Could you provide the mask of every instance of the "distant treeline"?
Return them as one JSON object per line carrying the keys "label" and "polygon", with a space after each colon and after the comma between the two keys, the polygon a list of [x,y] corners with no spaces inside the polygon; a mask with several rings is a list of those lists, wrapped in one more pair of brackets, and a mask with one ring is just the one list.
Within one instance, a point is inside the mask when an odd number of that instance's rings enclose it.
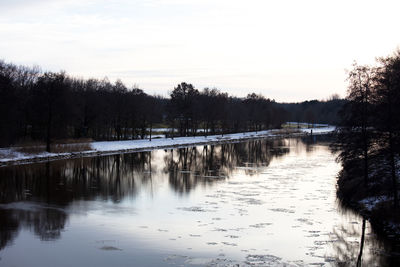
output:
{"label": "distant treeline", "polygon": [[297,103],[279,103],[278,105],[283,108],[287,112],[288,116],[288,120],[292,122],[304,122],[312,124],[314,123],[318,123],[336,125],[340,125],[340,119],[338,113],[341,108],[348,101],[345,99],[341,99],[338,95],[334,94],[328,100],[324,101],[314,100]]}
{"label": "distant treeline", "polygon": [[378,209],[383,210],[387,209],[383,214],[376,214],[376,217],[398,214],[396,220],[400,222],[399,212],[393,212],[392,207],[399,208],[398,190],[400,159],[400,50],[391,56],[379,59],[376,66],[366,66],[354,65],[349,77],[348,101],[340,113],[342,127],[338,129],[338,137],[335,148],[340,152],[339,158],[342,162],[343,168],[338,181],[338,188],[340,196],[346,199],[358,201],[363,199],[379,197],[385,201]]}
{"label": "distant treeline", "polygon": [[273,128],[278,128],[286,121],[298,121],[312,123],[328,123],[333,124],[337,122],[337,111],[344,101],[333,97],[330,101],[308,101],[296,104],[280,104],[261,95],[253,93],[244,98],[233,97],[216,89],[199,90],[187,83],[181,83],[172,91],[169,98],[148,95],[142,90],[135,87],[129,88],[119,80],[112,84],[108,79],[83,79],[72,77],[63,72],[41,72],[39,68],[20,66],[0,61],[0,146],[14,145],[23,142],[45,142],[49,152],[51,141],[74,138],[90,138],[96,140],[115,140],[144,138],[151,134],[150,130],[154,125],[171,127],[170,137],[201,134],[205,135],[247,131],[256,131]]}

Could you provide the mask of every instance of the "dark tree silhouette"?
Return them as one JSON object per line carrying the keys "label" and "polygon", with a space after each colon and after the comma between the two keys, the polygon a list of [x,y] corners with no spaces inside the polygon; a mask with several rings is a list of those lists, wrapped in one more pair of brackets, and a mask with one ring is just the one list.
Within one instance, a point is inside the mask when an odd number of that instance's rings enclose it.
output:
{"label": "dark tree silhouette", "polygon": [[179,130],[180,136],[189,136],[189,129],[197,129],[194,118],[195,118],[195,110],[196,102],[199,96],[199,91],[192,86],[194,85],[183,82],[172,91],[170,96],[171,98],[169,107],[170,115],[174,120],[178,121],[179,125]]}
{"label": "dark tree silhouette", "polygon": [[365,187],[368,183],[369,151],[371,149],[372,127],[372,105],[373,69],[367,66],[359,66],[355,64],[353,69],[349,74],[349,86],[347,99],[349,100],[343,108],[341,112],[342,119],[341,124],[342,127],[338,129],[338,141],[336,145],[340,152],[339,158],[346,164],[350,166],[357,166],[358,159],[362,158],[362,166],[359,167],[362,169]]}
{"label": "dark tree silhouette", "polygon": [[70,139],[121,140],[151,137],[154,125],[171,128],[172,136],[190,136],[199,135],[201,130],[205,136],[209,134],[222,134],[236,132],[257,131],[273,128],[279,128],[283,122],[292,118],[296,114],[301,114],[301,119],[305,121],[304,110],[311,110],[315,116],[315,122],[335,121],[335,113],[342,100],[337,100],[325,102],[315,101],[291,104],[280,104],[263,96],[252,93],[245,98],[234,97],[215,89],[196,90],[192,84],[183,82],[172,91],[170,99],[148,95],[141,89],[134,87],[130,88],[118,79],[114,84],[107,79],[81,79],[72,77],[63,72],[41,72],[38,67],[29,68],[0,61],[0,137],[0,146],[7,146],[33,143],[33,145],[41,144],[47,151],[51,151],[54,143],[70,142]]}
{"label": "dark tree silhouette", "polygon": [[383,153],[387,156],[389,162],[392,185],[392,190],[394,205],[397,209],[399,204],[398,195],[398,181],[396,163],[396,157],[398,156],[400,149],[400,53],[396,52],[394,56],[380,59],[381,67],[377,68],[375,79],[376,83],[374,93],[375,109],[374,116],[374,126],[379,135],[377,141],[381,148]]}
{"label": "dark tree silhouette", "polygon": [[[67,112],[69,108],[68,102],[64,100],[67,99],[67,88],[68,84],[65,81],[65,73],[50,73],[48,72],[41,76],[40,76],[33,90],[34,109],[37,113],[35,118],[40,126],[42,124],[45,130],[46,152],[51,152],[50,144],[53,137],[53,131],[56,123],[58,127],[66,125],[59,122],[64,121],[68,115]],[[65,131],[66,129],[58,128],[58,131]]]}
{"label": "dark tree silhouette", "polygon": [[[342,126],[338,130],[338,136],[335,148],[340,150],[339,158],[342,162],[343,168],[338,181],[338,193],[344,198],[357,201],[369,197],[386,195],[389,199],[393,199],[393,206],[397,209],[399,208],[398,189],[398,165],[400,153],[400,52],[398,51],[391,56],[378,60],[378,66],[372,67],[355,65],[349,76],[350,82],[348,100],[341,112]],[[360,188],[357,182],[360,176],[363,177],[364,187]]]}

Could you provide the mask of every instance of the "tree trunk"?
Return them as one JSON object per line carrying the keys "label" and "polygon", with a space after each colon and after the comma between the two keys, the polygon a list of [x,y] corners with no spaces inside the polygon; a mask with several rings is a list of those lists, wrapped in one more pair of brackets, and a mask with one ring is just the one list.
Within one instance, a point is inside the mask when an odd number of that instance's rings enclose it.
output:
{"label": "tree trunk", "polygon": [[152,139],[152,122],[150,122],[150,128],[149,141],[153,140]]}
{"label": "tree trunk", "polygon": [[367,220],[363,219],[362,230],[362,232],[360,244],[360,249],[359,254],[357,259],[357,263],[356,265],[357,267],[361,267],[362,265],[362,256],[364,244],[365,236],[366,221]]}
{"label": "tree trunk", "polygon": [[393,194],[394,206],[397,210],[399,204],[398,203],[398,195],[396,171],[396,167],[395,162],[393,144],[393,139],[392,132],[389,132],[389,137],[390,155],[390,164],[391,168],[392,186]]}
{"label": "tree trunk", "polygon": [[365,127],[365,125],[362,130],[363,132],[363,147],[364,165],[364,185],[367,186],[368,182],[368,144],[367,135]]}
{"label": "tree trunk", "polygon": [[50,153],[51,151],[51,136],[52,118],[52,107],[51,103],[50,103],[48,111],[47,132],[46,137],[46,151]]}

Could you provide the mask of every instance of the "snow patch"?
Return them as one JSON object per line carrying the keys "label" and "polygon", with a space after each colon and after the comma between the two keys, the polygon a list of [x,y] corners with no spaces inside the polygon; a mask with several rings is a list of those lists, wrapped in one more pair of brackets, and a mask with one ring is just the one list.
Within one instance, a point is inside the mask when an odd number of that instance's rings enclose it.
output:
{"label": "snow patch", "polygon": [[369,197],[359,201],[359,203],[363,205],[368,211],[372,211],[379,203],[385,202],[389,200],[389,197],[387,196],[372,196],[374,197]]}

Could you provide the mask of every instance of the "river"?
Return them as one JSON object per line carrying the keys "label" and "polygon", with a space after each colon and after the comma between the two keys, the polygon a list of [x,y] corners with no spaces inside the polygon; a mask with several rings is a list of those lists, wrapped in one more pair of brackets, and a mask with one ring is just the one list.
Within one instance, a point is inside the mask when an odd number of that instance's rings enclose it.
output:
{"label": "river", "polygon": [[204,146],[57,161],[0,168],[0,266],[310,266],[354,266],[358,259],[365,266],[389,266],[388,246],[374,234],[368,222],[364,224],[363,246],[361,251],[363,219],[354,212],[343,207],[336,199],[336,181],[340,166],[335,160],[335,155],[330,152],[328,140],[312,140],[308,138],[299,139],[261,140],[211,146]]}

